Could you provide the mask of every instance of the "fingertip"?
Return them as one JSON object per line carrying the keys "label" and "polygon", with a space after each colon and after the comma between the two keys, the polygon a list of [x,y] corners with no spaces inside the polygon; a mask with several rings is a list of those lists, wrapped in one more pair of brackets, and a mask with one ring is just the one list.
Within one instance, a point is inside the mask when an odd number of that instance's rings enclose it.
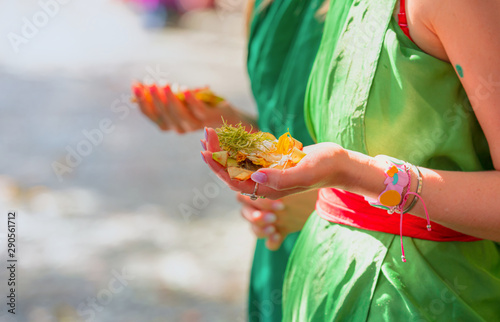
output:
{"label": "fingertip", "polygon": [[211,160],[212,155],[211,157],[212,153],[208,151],[201,151],[201,155],[202,154],[205,161],[209,160],[210,158]]}
{"label": "fingertip", "polygon": [[208,150],[213,151],[220,151],[221,149],[220,144],[217,133],[216,132],[213,128],[205,128],[205,135],[207,142],[207,146]]}
{"label": "fingertip", "polygon": [[277,242],[281,240],[281,234],[277,233],[275,233],[270,236],[270,240],[274,242]]}
{"label": "fingertip", "polygon": [[[261,228],[257,226],[252,224],[251,227],[252,230],[256,237],[260,239],[261,238],[266,238],[266,235],[262,228]],[[267,243],[266,244],[267,246]]]}
{"label": "fingertip", "polygon": [[275,233],[276,229],[274,226],[271,225],[266,227],[263,230],[263,231],[266,235],[271,236],[268,238],[270,238],[274,235],[276,235],[272,233]]}
{"label": "fingertip", "polygon": [[260,171],[256,171],[258,172],[254,172],[251,176],[251,179],[255,182],[260,184],[264,184],[268,181],[268,177],[266,173]]}
{"label": "fingertip", "polygon": [[170,84],[168,84],[164,86],[164,92],[167,94],[172,94],[172,92]]}
{"label": "fingertip", "polygon": [[183,134],[186,132],[180,128],[176,126],[175,128],[175,132],[178,134]]}
{"label": "fingertip", "polygon": [[142,90],[141,88],[135,85],[133,87],[133,92],[135,96],[135,97],[140,98],[142,98],[143,95]]}
{"label": "fingertip", "polygon": [[279,201],[273,201],[272,204],[272,209],[277,211],[281,211],[285,209],[285,204],[281,201],[277,200]]}
{"label": "fingertip", "polygon": [[218,141],[218,137],[217,133],[215,129],[210,127],[205,127],[206,131],[205,133],[207,134],[208,138],[214,137],[212,138],[217,139],[217,143]]}
{"label": "fingertip", "polygon": [[259,219],[261,216],[261,212],[259,211],[253,211],[251,215],[253,219]]}
{"label": "fingertip", "polygon": [[281,248],[282,239],[281,235],[278,233],[274,233],[268,238],[266,242],[266,246],[269,250],[274,251],[279,250],[280,246]]}
{"label": "fingertip", "polygon": [[263,217],[264,222],[271,224],[271,223],[275,223],[277,220],[277,216],[273,213],[266,213]]}

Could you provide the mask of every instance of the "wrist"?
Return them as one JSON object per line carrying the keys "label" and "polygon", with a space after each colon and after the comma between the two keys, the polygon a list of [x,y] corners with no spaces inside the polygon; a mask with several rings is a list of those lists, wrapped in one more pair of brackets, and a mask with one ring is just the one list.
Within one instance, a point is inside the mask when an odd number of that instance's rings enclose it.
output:
{"label": "wrist", "polygon": [[[420,178],[419,171],[416,166],[411,165],[410,168],[409,175],[410,173],[411,183],[409,189],[404,192],[406,193],[411,192],[416,193],[420,195],[422,187],[421,176]],[[414,195],[410,195],[406,201],[404,211],[407,212],[414,212],[411,210],[413,210],[418,201],[418,200]]]}
{"label": "wrist", "polygon": [[[352,151],[345,149],[334,143],[325,142],[318,145],[323,145],[327,147],[326,151],[328,151],[314,167],[318,169],[322,169],[322,171],[317,173],[314,177],[311,178],[313,182],[309,186],[319,189],[324,188],[334,188],[346,190],[351,186],[353,167],[356,167],[356,161],[352,157]],[[328,166],[323,166],[325,162]]]}
{"label": "wrist", "polygon": [[374,158],[355,151],[347,150],[346,157],[342,167],[341,181],[338,188],[372,198],[377,198],[381,192],[386,188],[384,184],[386,163]]}

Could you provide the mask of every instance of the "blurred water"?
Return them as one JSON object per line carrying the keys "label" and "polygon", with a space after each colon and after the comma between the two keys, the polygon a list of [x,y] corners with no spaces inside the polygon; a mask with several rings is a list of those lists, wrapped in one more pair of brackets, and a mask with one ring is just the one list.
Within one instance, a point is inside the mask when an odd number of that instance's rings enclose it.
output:
{"label": "blurred water", "polygon": [[[233,13],[195,13],[184,18],[183,28],[151,32],[143,29],[140,18],[120,1],[105,0],[69,1],[30,39],[15,49],[7,36],[12,33],[22,34],[23,18],[30,19],[42,10],[38,1],[4,1],[0,2],[0,156],[0,201],[2,214],[11,208],[18,211],[18,321],[243,321],[248,276],[253,240],[248,228],[239,216],[233,193],[212,177],[199,155],[201,132],[183,136],[161,133],[145,120],[129,101],[129,86],[133,80],[172,80],[188,86],[210,85],[215,91],[249,112],[253,111],[245,69],[245,45],[241,16]],[[71,150],[87,151],[76,166],[59,177],[53,169],[55,162],[63,164]],[[85,145],[86,133],[95,133],[103,121],[111,131],[93,137],[99,144]],[[9,321],[5,305],[0,304],[0,321]],[[4,295],[6,271],[0,270],[0,290]],[[5,245],[5,223],[0,224],[0,245]],[[1,264],[5,263],[5,246],[1,246]],[[121,273],[131,278],[114,283]],[[181,212],[185,208],[195,211],[187,215]]]}

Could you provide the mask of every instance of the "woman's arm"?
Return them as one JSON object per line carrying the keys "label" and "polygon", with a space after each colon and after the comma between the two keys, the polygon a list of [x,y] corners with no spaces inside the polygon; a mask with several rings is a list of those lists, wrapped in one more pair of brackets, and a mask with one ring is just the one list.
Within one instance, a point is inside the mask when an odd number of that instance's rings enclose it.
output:
{"label": "woman's arm", "polygon": [[[431,220],[459,232],[481,238],[494,240],[500,242],[500,207],[498,203],[500,196],[500,171],[466,172],[442,171],[421,168],[423,188],[420,194],[426,205]],[[385,189],[383,182],[385,178],[384,172],[387,166],[382,162],[368,156],[355,152],[347,151],[348,156],[343,168],[343,182],[335,184],[338,187],[356,193],[370,197],[375,198]],[[410,214],[425,218],[425,212],[422,202],[418,202]],[[415,192],[417,183],[417,174],[412,171],[412,186],[411,191]]]}
{"label": "woman's arm", "polygon": [[[487,138],[494,166],[497,171],[469,173],[423,170],[424,189],[422,196],[433,213],[433,220],[458,231],[472,235],[500,241],[500,206],[496,204],[500,197],[500,159],[500,31],[498,23],[500,19],[500,2],[493,0],[476,1],[460,0],[450,0],[438,2],[425,0],[421,6],[429,26],[438,39],[450,62],[454,66],[471,102],[475,114]],[[423,208],[420,202],[415,210],[416,215],[424,216]],[[420,12],[418,8],[414,12]]]}

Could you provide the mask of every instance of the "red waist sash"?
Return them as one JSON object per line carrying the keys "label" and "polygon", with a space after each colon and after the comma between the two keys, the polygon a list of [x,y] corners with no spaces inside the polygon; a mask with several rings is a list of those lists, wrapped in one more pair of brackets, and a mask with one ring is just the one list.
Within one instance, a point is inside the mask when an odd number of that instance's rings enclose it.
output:
{"label": "red waist sash", "polygon": [[[316,210],[319,216],[328,221],[358,228],[400,235],[400,215],[396,213],[391,215],[385,210],[370,206],[366,200],[362,196],[345,191],[331,188],[325,188],[319,190],[319,196],[316,205]],[[461,241],[465,242],[482,240],[481,239],[460,233],[433,222],[431,231],[427,231],[427,221],[423,218],[418,217],[410,214],[403,215],[403,228],[402,235],[422,239],[436,241]]]}

